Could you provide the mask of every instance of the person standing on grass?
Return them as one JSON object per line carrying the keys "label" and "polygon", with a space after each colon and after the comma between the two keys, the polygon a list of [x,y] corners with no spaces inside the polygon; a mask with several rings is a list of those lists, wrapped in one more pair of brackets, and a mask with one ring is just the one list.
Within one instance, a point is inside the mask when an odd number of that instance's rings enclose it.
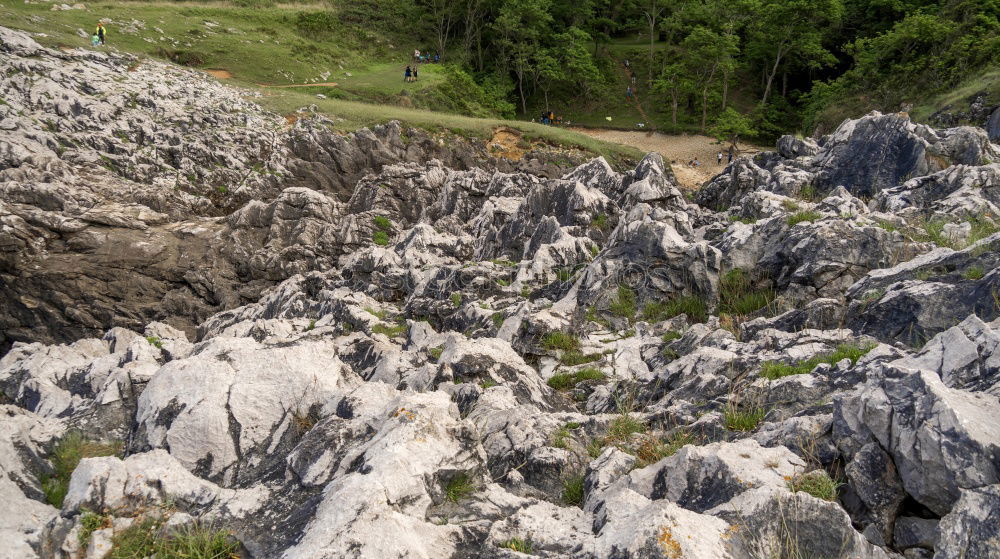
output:
{"label": "person standing on grass", "polygon": [[419,77],[418,72],[418,68],[416,67],[414,67],[413,72],[413,82],[418,81]]}
{"label": "person standing on grass", "polygon": [[105,44],[106,34],[106,30],[102,22],[99,22],[95,31],[95,33],[98,37],[100,44],[103,45]]}
{"label": "person standing on grass", "polygon": [[411,81],[412,71],[410,66],[408,65],[405,69],[404,76],[404,80],[405,82],[409,82]]}
{"label": "person standing on grass", "polygon": [[721,166],[723,157],[723,154],[720,150],[717,155],[717,164]]}

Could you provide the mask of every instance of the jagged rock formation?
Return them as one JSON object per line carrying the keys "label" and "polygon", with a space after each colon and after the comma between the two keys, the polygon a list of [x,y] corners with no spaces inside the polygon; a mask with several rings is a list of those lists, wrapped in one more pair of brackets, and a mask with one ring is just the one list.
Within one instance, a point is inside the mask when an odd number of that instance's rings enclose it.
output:
{"label": "jagged rock formation", "polygon": [[[151,509],[170,516],[168,529],[205,523],[230,531],[248,557],[574,558],[997,557],[1000,512],[1000,243],[996,216],[999,164],[981,160],[999,150],[978,129],[932,130],[896,116],[868,115],[818,142],[783,137],[776,152],[736,161],[689,202],[657,154],[620,173],[598,158],[559,175],[502,169],[459,146],[448,154],[404,144],[394,124],[345,139],[307,119],[291,128],[220,87],[213,97],[233,109],[203,130],[243,146],[260,138],[240,132],[238,108],[261,122],[276,121],[268,170],[243,182],[245,200],[200,199],[189,192],[197,182],[158,192],[156,204],[123,194],[159,170],[135,147],[116,147],[123,169],[151,165],[133,178],[88,164],[105,144],[82,144],[54,158],[22,119],[0,143],[5,153],[35,152],[0,170],[7,240],[9,263],[4,280],[8,337],[20,339],[0,361],[0,492],[0,531],[14,557],[100,557]],[[108,303],[126,287],[79,287],[82,304],[50,284],[7,280],[50,273],[58,261],[91,272],[122,252],[98,234],[134,246],[165,246],[176,252],[117,259],[120,270],[155,261],[162,271],[140,273],[168,285],[124,307]],[[50,485],[56,449],[69,435],[122,442],[121,454],[80,460],[56,509]],[[115,65],[122,61],[43,51],[23,35],[0,29],[10,64]],[[56,320],[105,307],[133,312],[83,327]],[[109,212],[89,214],[76,199],[99,199],[96,187],[121,197]],[[206,144],[178,166],[203,168],[219,144]],[[256,159],[235,159],[214,173],[253,169]],[[61,232],[30,244],[32,230]],[[85,251],[75,235],[84,232],[97,244]],[[102,514],[99,530],[83,524],[93,514]]]}
{"label": "jagged rock formation", "polygon": [[16,340],[71,341],[120,325],[138,329],[152,320],[163,320],[193,335],[197,325],[215,312],[258,300],[262,290],[297,273],[326,267],[358,241],[350,238],[358,204],[349,204],[356,182],[392,163],[439,161],[449,169],[484,169],[558,177],[571,163],[584,161],[580,153],[533,151],[517,162],[490,156],[487,146],[444,135],[434,136],[393,123],[345,136],[332,132],[333,123],[306,110],[291,120],[263,111],[241,92],[220,85],[195,72],[131,57],[84,50],[66,52],[44,49],[25,34],[0,28],[0,220],[0,353]]}

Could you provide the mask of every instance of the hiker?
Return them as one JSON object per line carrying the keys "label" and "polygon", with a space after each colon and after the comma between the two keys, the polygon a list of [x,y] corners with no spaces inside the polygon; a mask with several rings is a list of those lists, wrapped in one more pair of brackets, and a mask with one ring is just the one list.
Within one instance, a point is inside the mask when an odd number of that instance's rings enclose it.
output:
{"label": "hiker", "polygon": [[404,81],[406,82],[410,82],[411,81],[412,71],[410,66],[408,65],[405,69],[404,77]]}
{"label": "hiker", "polygon": [[723,157],[723,155],[722,151],[719,151],[717,155],[717,164],[721,166]]}
{"label": "hiker", "polygon": [[99,22],[95,31],[95,35],[97,35],[99,39],[101,45],[105,44],[106,33],[106,29],[104,27],[102,22]]}
{"label": "hiker", "polygon": [[420,61],[420,57],[421,53],[420,53],[419,49],[415,49],[414,52],[414,61],[417,63],[421,62]]}
{"label": "hiker", "polygon": [[728,163],[732,163],[732,162],[734,155],[734,147],[730,146],[728,153]]}
{"label": "hiker", "polygon": [[92,47],[96,47],[100,44],[100,40],[97,34],[95,34],[91,37],[91,41]]}
{"label": "hiker", "polygon": [[696,167],[700,167],[701,165],[701,164],[697,157],[693,160],[693,166]]}
{"label": "hiker", "polygon": [[413,69],[412,74],[412,81],[418,81],[418,68],[416,65]]}
{"label": "hiker", "polygon": [[626,58],[624,61],[624,66],[626,69],[630,69],[630,63],[628,59]]}
{"label": "hiker", "polygon": [[627,100],[631,100],[633,96],[633,90],[631,86],[628,86],[626,92],[626,98]]}

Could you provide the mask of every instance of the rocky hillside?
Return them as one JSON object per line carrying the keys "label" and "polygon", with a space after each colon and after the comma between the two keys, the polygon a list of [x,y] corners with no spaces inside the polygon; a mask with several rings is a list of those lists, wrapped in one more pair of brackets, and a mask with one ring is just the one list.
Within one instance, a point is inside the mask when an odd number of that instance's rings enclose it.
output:
{"label": "rocky hillside", "polygon": [[997,558],[1000,529],[1000,165],[1000,150],[977,128],[931,129],[899,115],[870,114],[817,141],[782,137],[776,151],[737,160],[691,198],[679,191],[668,166],[654,154],[622,173],[598,158],[563,171],[552,153],[535,153],[516,163],[489,157],[487,147],[389,126],[344,138],[329,131],[321,117],[305,114],[291,126],[230,91],[181,69],[94,54],[42,50],[29,37],[0,28],[2,43],[2,318],[10,349],[0,361],[0,536],[10,557],[146,557],[198,533],[245,557],[322,558],[925,558]]}

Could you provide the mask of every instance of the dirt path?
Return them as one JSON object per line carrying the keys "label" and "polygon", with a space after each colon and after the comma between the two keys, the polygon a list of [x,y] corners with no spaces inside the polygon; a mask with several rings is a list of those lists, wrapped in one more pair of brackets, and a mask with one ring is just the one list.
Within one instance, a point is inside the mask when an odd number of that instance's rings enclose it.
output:
{"label": "dirt path", "polygon": [[[723,170],[726,164],[725,156],[721,166],[716,164],[717,154],[721,150],[725,153],[728,146],[718,144],[714,138],[698,135],[669,135],[653,132],[628,131],[574,127],[573,130],[600,140],[631,146],[645,152],[658,152],[670,163],[681,186],[690,189],[696,189]],[[760,148],[755,146],[741,145],[741,155],[760,152]],[[687,163],[696,158],[702,163],[700,167],[689,167]]]}

